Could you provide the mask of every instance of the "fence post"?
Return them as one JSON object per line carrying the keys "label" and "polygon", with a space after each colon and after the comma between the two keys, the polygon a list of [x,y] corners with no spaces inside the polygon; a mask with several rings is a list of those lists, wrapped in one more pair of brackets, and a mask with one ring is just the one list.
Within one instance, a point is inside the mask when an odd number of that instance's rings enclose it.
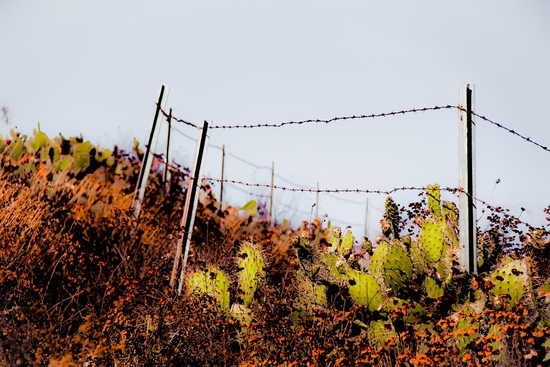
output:
{"label": "fence post", "polygon": [[166,159],[164,176],[164,180],[166,187],[167,192],[169,192],[170,188],[170,182],[171,175],[170,177],[169,167],[171,160],[170,141],[171,143],[171,133],[172,125],[171,127],[172,112],[172,108],[170,108],[169,112],[169,116],[167,120],[168,124],[167,140],[166,153]]}
{"label": "fence post", "polygon": [[273,160],[272,163],[272,170],[271,181],[270,200],[270,214],[272,223],[275,223],[275,214],[273,210],[274,191],[275,181],[275,165]]}
{"label": "fence post", "polygon": [[320,184],[321,183],[317,182],[316,203],[316,211],[315,218],[319,218],[319,208],[320,190]]}
{"label": "fence post", "polygon": [[460,239],[460,263],[464,271],[471,273],[477,273],[477,231],[476,206],[474,201],[476,184],[475,163],[475,127],[474,116],[472,112],[474,109],[474,85],[470,84],[462,84],[459,89],[459,186],[464,191],[460,193],[459,203],[460,219],[459,227]]}
{"label": "fence post", "polygon": [[364,237],[368,238],[368,221],[369,203],[369,199],[367,196],[366,203],[365,221],[364,233]]}
{"label": "fence post", "polygon": [[149,140],[140,170],[136,187],[134,198],[132,203],[132,207],[134,210],[134,216],[138,219],[140,212],[142,203],[149,174],[151,169],[153,154],[158,139],[162,118],[161,108],[164,110],[168,96],[169,91],[169,87],[162,85],[157,105]]}
{"label": "fence post", "polygon": [[220,193],[220,209],[223,210],[223,197],[224,189],[225,169],[225,145],[222,145],[222,157],[221,174]]}
{"label": "fence post", "polygon": [[[205,120],[200,132],[200,137],[197,144],[192,171],[192,175],[189,176],[189,181],[184,210],[181,222],[181,227],[183,230],[183,236],[179,237],[178,239],[172,274],[171,276],[170,285],[173,289],[177,271],[181,268],[178,289],[178,295],[181,295],[183,281],[184,271],[187,263],[189,247],[192,234],[202,179],[202,173],[208,146],[210,127],[210,121]],[[184,247],[184,253],[183,262],[180,267],[180,261],[182,249],[182,244]]]}

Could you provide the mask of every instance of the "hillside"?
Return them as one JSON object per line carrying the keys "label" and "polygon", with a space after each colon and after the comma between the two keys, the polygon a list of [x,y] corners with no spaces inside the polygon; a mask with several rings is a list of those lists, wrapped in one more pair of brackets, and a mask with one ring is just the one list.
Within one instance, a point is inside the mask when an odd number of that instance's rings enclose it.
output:
{"label": "hillside", "polygon": [[131,204],[143,153],[137,141],[132,152],[97,147],[79,137],[48,137],[38,129],[29,137],[14,132],[0,143],[0,295],[1,365],[86,366],[397,366],[459,366],[550,365],[550,234],[520,221],[501,208],[487,208],[488,227],[478,230],[479,275],[464,274],[458,267],[458,211],[453,203],[441,201],[438,185],[432,185],[417,204],[398,205],[388,197],[379,235],[373,242],[353,238],[353,234],[317,219],[294,229],[285,224],[271,224],[264,206],[255,202],[237,208],[217,202],[208,183],[202,184],[183,296],[177,296],[169,283],[185,196],[189,169],[171,166],[170,182],[163,182],[163,163],[155,160],[139,220],[134,219]]}

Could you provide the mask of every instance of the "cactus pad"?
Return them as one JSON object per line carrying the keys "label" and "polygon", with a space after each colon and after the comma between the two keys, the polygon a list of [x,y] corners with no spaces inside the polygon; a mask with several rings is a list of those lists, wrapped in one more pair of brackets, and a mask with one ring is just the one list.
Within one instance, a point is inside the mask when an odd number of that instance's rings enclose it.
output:
{"label": "cactus pad", "polygon": [[399,318],[408,323],[417,323],[421,321],[426,315],[426,310],[421,305],[417,303],[412,301],[408,301],[394,297],[387,300],[386,306],[386,310],[395,318]]}
{"label": "cactus pad", "polygon": [[188,287],[190,292],[209,295],[216,300],[222,311],[229,311],[230,302],[229,285],[230,285],[228,277],[220,270],[213,266],[207,266],[205,270],[195,272],[188,277]]}
{"label": "cactus pad", "polygon": [[297,303],[296,305],[299,309],[306,310],[310,309],[312,306],[317,305],[325,307],[327,306],[327,295],[326,297],[327,286],[313,282],[302,272],[304,271],[298,271],[296,278],[298,282],[298,292]]}
{"label": "cactus pad", "polygon": [[440,187],[437,183],[433,185],[427,185],[427,191],[426,195],[428,200],[428,207],[431,215],[433,219],[441,217],[441,198]]}
{"label": "cactus pad", "polygon": [[427,296],[431,298],[436,299],[444,295],[444,290],[442,286],[439,286],[435,280],[429,277],[428,276],[425,280],[424,285]]}
{"label": "cactus pad", "polygon": [[444,239],[444,234],[441,226],[430,220],[425,220],[422,225],[419,241],[422,247],[427,253],[429,258],[433,261],[439,261],[441,257],[443,249]]}
{"label": "cactus pad", "polygon": [[520,260],[516,260],[507,263],[495,271],[491,276],[491,281],[495,286],[491,291],[494,296],[509,295],[508,301],[512,307],[522,299],[528,285],[528,276],[527,267],[524,261]]}
{"label": "cactus pad", "polygon": [[404,284],[405,280],[411,277],[412,273],[412,262],[404,249],[399,245],[391,245],[383,241],[375,250],[371,259],[371,274],[377,277],[381,276],[384,280],[385,284],[394,291],[398,291]]}
{"label": "cactus pad", "polygon": [[238,278],[240,287],[243,293],[241,296],[244,306],[249,307],[252,302],[258,285],[265,277],[265,261],[261,249],[256,244],[247,241],[243,243],[238,254],[238,271],[239,269]]}
{"label": "cactus pad", "polygon": [[356,304],[366,306],[370,312],[380,309],[383,301],[382,289],[373,276],[350,268],[347,275],[347,283],[350,295],[352,299]]}

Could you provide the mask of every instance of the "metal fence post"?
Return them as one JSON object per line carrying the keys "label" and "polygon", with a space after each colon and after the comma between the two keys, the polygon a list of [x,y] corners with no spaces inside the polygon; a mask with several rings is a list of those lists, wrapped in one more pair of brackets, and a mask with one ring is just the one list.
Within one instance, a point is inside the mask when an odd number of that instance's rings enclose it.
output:
{"label": "metal fence post", "polygon": [[460,193],[459,203],[460,217],[459,229],[460,233],[460,263],[464,271],[471,273],[477,273],[477,231],[476,208],[474,198],[476,194],[475,153],[475,127],[474,116],[472,112],[474,109],[474,85],[470,84],[462,84],[459,89],[459,187],[464,191]]}
{"label": "metal fence post", "polygon": [[222,145],[222,158],[221,173],[220,192],[220,209],[223,210],[223,198],[224,190],[225,170],[225,145]]}
{"label": "metal fence post", "polygon": [[168,96],[169,91],[169,87],[162,85],[158,101],[151,131],[148,143],[141,167],[136,186],[135,195],[132,203],[132,207],[134,210],[134,216],[138,219],[140,212],[142,203],[149,174],[151,169],[153,158],[153,153],[156,146],[161,125],[162,117],[161,108],[164,110]]}
{"label": "metal fence post", "polygon": [[274,191],[275,181],[275,164],[273,160],[272,165],[271,185],[270,196],[270,214],[272,223],[275,223],[275,214],[273,210]]}
{"label": "metal fence post", "polygon": [[[200,132],[200,137],[197,144],[193,166],[192,173],[189,178],[188,190],[186,194],[186,201],[181,222],[181,226],[183,230],[183,236],[178,239],[172,274],[170,284],[173,289],[177,271],[181,268],[178,287],[178,295],[181,295],[184,273],[187,262],[189,247],[191,239],[202,180],[202,174],[208,147],[210,128],[210,121],[205,120]],[[183,261],[180,267],[180,262],[182,247],[184,245],[184,252]]]}
{"label": "metal fence post", "polygon": [[171,178],[169,168],[171,160],[171,152],[170,148],[171,136],[172,124],[171,126],[172,114],[172,108],[170,108],[169,112],[169,116],[167,120],[168,126],[167,136],[166,157],[165,169],[164,176],[164,180],[166,187],[167,192],[169,193],[170,187],[170,180]]}

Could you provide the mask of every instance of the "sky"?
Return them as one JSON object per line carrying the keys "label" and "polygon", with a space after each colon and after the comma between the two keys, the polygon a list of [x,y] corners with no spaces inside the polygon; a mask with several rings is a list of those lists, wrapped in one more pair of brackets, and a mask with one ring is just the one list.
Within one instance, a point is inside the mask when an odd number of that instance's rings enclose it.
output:
{"label": "sky", "polygon": [[[205,118],[215,125],[259,124],[386,112],[458,103],[458,89],[463,82],[475,85],[475,111],[546,146],[550,146],[550,2],[541,0],[434,1],[284,1],[270,2],[246,1],[217,2],[161,1],[0,1],[0,106],[8,109],[9,125],[1,121],[0,132],[3,136],[12,128],[29,135],[39,122],[49,137],[79,135],[103,147],[130,147],[134,137],[144,144],[148,138],[161,85],[170,86],[167,104],[177,117],[200,125]],[[226,147],[225,178],[253,183],[271,183],[271,169],[258,169],[242,160],[264,167],[275,167],[277,185],[335,189],[389,189],[402,186],[424,186],[433,183],[451,187],[458,187],[458,110],[444,110],[373,119],[336,121],[329,124],[292,125],[279,128],[211,130],[204,176],[221,178],[221,145]],[[545,224],[544,207],[550,205],[550,153],[482,120],[476,119],[477,196],[495,206],[501,206],[535,226]],[[319,215],[327,214],[332,223],[351,227],[354,234],[362,237],[367,217],[369,238],[379,233],[385,196],[372,194],[319,194]],[[276,221],[289,218],[294,226],[309,218],[316,195],[276,190],[274,195]],[[172,147],[176,162],[191,166],[199,131],[176,123],[177,132],[173,134]],[[268,188],[225,185],[224,199],[236,207],[269,192]],[[397,202],[405,205],[418,199],[418,192],[400,192],[392,195]],[[166,122],[156,151],[165,151]],[[443,197],[458,202],[451,194]]]}

